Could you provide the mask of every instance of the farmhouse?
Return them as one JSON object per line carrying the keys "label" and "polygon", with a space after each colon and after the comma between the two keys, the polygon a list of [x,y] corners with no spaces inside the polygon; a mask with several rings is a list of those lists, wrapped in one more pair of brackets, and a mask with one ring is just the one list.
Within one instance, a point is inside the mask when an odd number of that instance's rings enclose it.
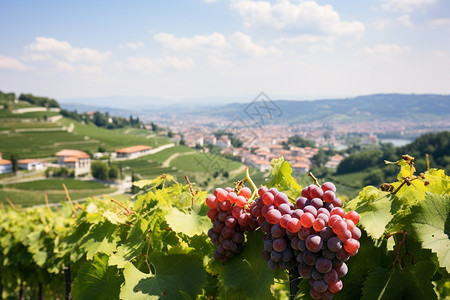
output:
{"label": "farmhouse", "polygon": [[152,147],[148,146],[141,145],[138,145],[129,147],[126,148],[118,149],[115,151],[117,155],[116,157],[119,158],[133,159],[144,155],[149,154]]}
{"label": "farmhouse", "polygon": [[21,159],[23,160],[18,160],[18,167],[19,169],[30,170],[39,170],[44,168],[46,163],[44,160],[36,159]]}
{"label": "farmhouse", "polygon": [[65,149],[56,153],[55,156],[57,156],[59,165],[75,169],[75,176],[86,173],[90,173],[91,162],[90,155],[82,151],[69,149]]}
{"label": "farmhouse", "polygon": [[12,162],[9,160],[3,159],[2,157],[2,153],[0,153],[0,174],[12,173]]}

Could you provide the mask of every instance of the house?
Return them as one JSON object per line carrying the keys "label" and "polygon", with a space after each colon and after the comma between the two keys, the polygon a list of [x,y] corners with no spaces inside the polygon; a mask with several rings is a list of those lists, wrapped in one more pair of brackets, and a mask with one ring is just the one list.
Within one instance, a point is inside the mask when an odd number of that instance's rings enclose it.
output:
{"label": "house", "polygon": [[75,177],[81,174],[90,173],[91,161],[90,155],[82,151],[69,149],[65,149],[56,153],[55,156],[57,156],[59,165],[62,166],[75,169]]}
{"label": "house", "polygon": [[337,167],[344,158],[344,156],[337,154],[335,154],[329,158],[329,160],[325,165],[325,167],[330,168],[337,168]]}
{"label": "house", "polygon": [[305,162],[300,161],[292,165],[292,169],[294,172],[303,173],[308,172],[310,166]]}
{"label": "house", "polygon": [[20,159],[22,160],[18,160],[18,167],[19,169],[30,170],[37,170],[44,169],[45,167],[46,161],[38,159]]}
{"label": "house", "polygon": [[12,162],[9,160],[3,159],[2,157],[2,153],[0,153],[0,174],[12,173]]}
{"label": "house", "polygon": [[129,147],[119,149],[115,151],[117,155],[116,157],[118,158],[131,159],[139,157],[145,155],[150,154],[150,149],[151,151],[152,147],[143,145],[138,145]]}

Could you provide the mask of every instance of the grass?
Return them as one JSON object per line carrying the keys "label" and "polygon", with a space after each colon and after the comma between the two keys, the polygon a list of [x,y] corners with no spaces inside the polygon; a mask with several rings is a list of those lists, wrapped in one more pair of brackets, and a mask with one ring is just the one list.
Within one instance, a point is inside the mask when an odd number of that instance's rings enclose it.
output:
{"label": "grass", "polygon": [[196,153],[194,154],[190,154],[179,156],[173,159],[170,163],[170,165],[180,170],[195,172],[212,172],[224,170],[229,172],[237,169],[242,165],[238,162],[229,160],[216,155],[210,154]]}
{"label": "grass", "polygon": [[[61,186],[61,190],[49,190],[40,192],[23,190],[15,189],[0,189],[0,203],[4,203],[4,205],[8,205],[6,198],[10,199],[16,206],[19,205],[24,207],[36,205],[45,204],[45,200],[44,195],[47,194],[50,203],[57,203],[65,200],[65,193]],[[69,194],[72,200],[75,200],[92,196],[113,193],[116,189],[111,188],[88,190],[71,190],[69,186]]]}
{"label": "grass", "polygon": [[46,128],[58,128],[62,127],[59,124],[50,122],[43,122],[45,121],[39,122],[29,122],[9,121],[2,121],[0,118],[0,131],[3,130],[27,129]]}
{"label": "grass", "polygon": [[186,146],[182,146],[178,145],[180,146],[175,146],[156,153],[155,154],[151,154],[145,157],[147,158],[157,162],[163,162],[169,158],[171,156],[176,153],[182,153],[195,151],[197,151],[193,149]]}
{"label": "grass", "polygon": [[6,158],[13,154],[17,155],[20,158],[34,158],[51,157],[58,151],[66,148],[92,152],[96,152],[100,142],[93,140],[86,140],[84,136],[78,135],[61,130],[61,131],[16,132],[14,133],[0,133],[0,139],[2,143],[0,150]]}
{"label": "grass", "polygon": [[46,180],[40,180],[24,182],[4,185],[5,188],[10,188],[24,190],[57,190],[62,189],[62,184],[64,183],[68,189],[74,190],[99,189],[104,189],[108,187],[101,183],[93,181],[84,181],[72,179],[48,179]]}
{"label": "grass", "polygon": [[8,110],[0,110],[0,118],[17,119],[27,119],[31,118],[36,119],[42,119],[46,117],[50,117],[59,115],[59,113],[57,112],[44,111],[30,112],[19,114],[14,114]]}
{"label": "grass", "polygon": [[96,140],[106,147],[108,151],[113,151],[119,148],[137,145],[147,145],[153,147],[158,147],[165,144],[169,144],[169,140],[167,138],[163,137],[148,138],[141,135],[144,132],[140,131],[139,132],[140,135],[124,134],[127,129],[122,129],[110,130],[102,128],[97,127],[92,124],[87,125],[65,118],[59,121],[62,124],[69,127],[72,122],[74,125],[74,132],[79,135],[91,137],[89,138]]}

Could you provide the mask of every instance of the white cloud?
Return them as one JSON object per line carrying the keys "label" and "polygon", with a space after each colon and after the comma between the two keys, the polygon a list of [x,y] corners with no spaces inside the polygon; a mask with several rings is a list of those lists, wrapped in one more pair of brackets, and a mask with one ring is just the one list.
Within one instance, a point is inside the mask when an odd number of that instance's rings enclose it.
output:
{"label": "white cloud", "polygon": [[410,19],[409,15],[402,15],[397,18],[398,21],[408,27],[414,27],[414,26]]}
{"label": "white cloud", "polygon": [[27,67],[22,63],[18,60],[14,58],[10,57],[4,56],[0,54],[0,69],[7,69],[19,71],[23,71],[26,70]]}
{"label": "white cloud", "polygon": [[392,21],[388,19],[381,19],[372,22],[372,25],[379,30],[382,30],[386,28],[391,25]]}
{"label": "white cloud", "polygon": [[61,71],[71,72],[75,71],[75,70],[74,66],[68,63],[60,61],[56,62],[56,68]]}
{"label": "white cloud", "polygon": [[306,31],[313,31],[318,30],[323,33],[341,36],[343,35],[360,36],[365,32],[365,25],[358,21],[349,22],[341,20],[339,14],[335,11],[331,5],[320,5],[314,1],[308,1],[297,3],[292,3],[287,0],[283,0],[275,4],[265,1],[253,1],[245,0],[230,3],[232,10],[236,11],[238,15],[242,17],[245,26],[249,27],[261,25],[281,30],[286,29],[290,30],[292,29]]}
{"label": "white cloud", "polygon": [[115,64],[118,69],[126,69],[138,71],[157,71],[159,72],[168,69],[173,69],[180,70],[191,69],[195,65],[195,61],[191,58],[186,58],[184,59],[173,56],[165,55],[166,56],[151,58],[153,57],[128,57],[126,63],[117,63]]}
{"label": "white cloud", "polygon": [[140,42],[131,42],[126,44],[125,47],[130,49],[135,50],[144,46],[144,44],[143,43],[139,41]]}
{"label": "white cloud", "polygon": [[230,38],[230,40],[236,50],[252,57],[259,58],[267,55],[271,53],[278,53],[278,50],[273,47],[267,48],[267,49],[254,43],[249,35],[247,35],[241,32],[235,32]]}
{"label": "white cloud", "polygon": [[334,37],[330,36],[303,35],[302,35],[292,37],[286,37],[280,38],[275,41],[275,44],[284,49],[292,49],[296,53],[303,53],[308,52],[314,54],[314,53],[325,52],[329,53],[333,51],[333,47]]}
{"label": "white cloud", "polygon": [[206,49],[223,49],[229,46],[227,41],[224,35],[216,32],[209,35],[196,35],[191,38],[176,38],[173,34],[163,33],[155,34],[154,39],[162,44],[166,48],[175,51],[188,51]]}
{"label": "white cloud", "polygon": [[436,56],[440,58],[443,58],[447,56],[447,53],[445,51],[439,50],[434,50],[430,53],[434,56]]}
{"label": "white cloud", "polygon": [[433,26],[440,27],[440,26],[449,28],[450,26],[450,18],[438,18],[440,19],[435,19],[431,20],[430,25]]}
{"label": "white cloud", "polygon": [[231,61],[230,60],[222,59],[216,56],[212,55],[211,55],[207,57],[208,62],[209,62],[214,65],[217,66],[221,67],[225,66],[229,66],[233,65]]}
{"label": "white cloud", "polygon": [[63,41],[59,41],[53,38],[47,37],[36,37],[36,41],[29,45],[25,46],[25,50],[34,55],[37,53],[50,55],[47,57],[57,57],[61,59],[67,60],[69,62],[80,62],[99,63],[107,60],[111,54],[111,52],[100,52],[100,51],[88,48],[77,48],[72,46],[67,42]]}
{"label": "white cloud", "polygon": [[383,9],[391,11],[399,11],[410,12],[419,7],[429,5],[436,3],[437,0],[388,0],[382,5]]}
{"label": "white cloud", "polygon": [[204,0],[205,3],[209,3],[208,4],[217,2],[219,0]]}
{"label": "white cloud", "polygon": [[409,46],[401,46],[394,44],[379,44],[372,47],[365,47],[357,52],[360,53],[370,55],[390,55],[403,53],[408,52],[411,50]]}

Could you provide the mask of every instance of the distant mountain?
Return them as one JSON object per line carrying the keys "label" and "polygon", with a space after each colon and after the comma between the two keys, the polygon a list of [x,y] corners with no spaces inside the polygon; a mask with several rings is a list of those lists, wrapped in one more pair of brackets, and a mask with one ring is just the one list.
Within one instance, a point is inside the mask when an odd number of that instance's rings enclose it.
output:
{"label": "distant mountain", "polygon": [[411,94],[374,94],[376,95],[361,96],[353,98],[339,99],[329,99],[310,101],[277,100],[275,101],[266,100],[266,106],[262,101],[251,103],[235,103],[217,107],[211,107],[206,110],[200,110],[195,113],[222,116],[232,119],[238,116],[242,116],[242,112],[256,112],[256,108],[262,114],[267,113],[269,109],[272,114],[272,120],[276,123],[299,123],[315,121],[341,121],[345,122],[362,121],[408,120],[415,121],[450,120],[450,95],[431,95],[425,94],[421,95]]}

